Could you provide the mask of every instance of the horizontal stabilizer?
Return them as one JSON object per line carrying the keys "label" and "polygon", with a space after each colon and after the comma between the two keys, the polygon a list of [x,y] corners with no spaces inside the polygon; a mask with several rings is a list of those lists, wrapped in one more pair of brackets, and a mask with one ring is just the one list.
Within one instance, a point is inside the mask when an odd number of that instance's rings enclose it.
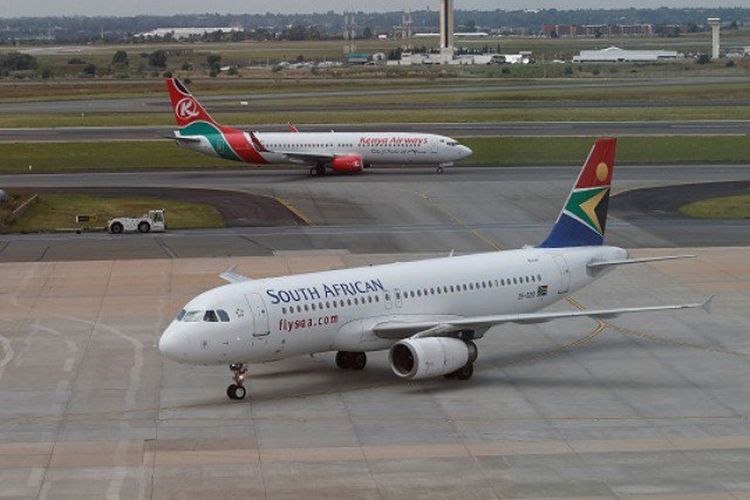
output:
{"label": "horizontal stabilizer", "polygon": [[596,269],[614,266],[645,263],[690,258],[695,258],[697,255],[674,255],[672,256],[646,257],[644,258],[628,259],[605,261],[598,261],[587,264],[587,268],[592,269]]}

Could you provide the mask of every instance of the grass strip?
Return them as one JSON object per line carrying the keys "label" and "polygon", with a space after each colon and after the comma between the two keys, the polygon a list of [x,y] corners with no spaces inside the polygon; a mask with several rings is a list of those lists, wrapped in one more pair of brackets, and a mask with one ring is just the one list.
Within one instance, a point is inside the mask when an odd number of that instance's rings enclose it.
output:
{"label": "grass strip", "polygon": [[680,207],[680,212],[691,217],[701,218],[724,219],[750,219],[750,194],[739,195],[711,198],[691,203]]}
{"label": "grass strip", "polygon": [[18,232],[23,233],[53,231],[59,228],[76,228],[75,216],[79,214],[96,214],[97,220],[93,226],[104,226],[109,218],[117,216],[140,216],[152,209],[165,209],[165,216],[168,227],[172,229],[191,228],[210,228],[223,227],[223,220],[217,209],[207,204],[183,202],[146,197],[122,198],[99,197],[87,195],[42,193],[35,204],[26,214],[13,224],[2,229],[3,232]]}
{"label": "grass strip", "polygon": [[[27,173],[149,170],[156,169],[227,168],[257,168],[241,163],[205,156],[179,147],[167,140],[163,141],[144,141],[75,143],[0,144],[0,174]],[[750,141],[738,136],[697,136],[635,137],[627,136],[619,139],[618,164],[689,164],[704,163],[719,164],[746,163],[750,161]],[[583,137],[480,137],[462,139],[462,143],[472,148],[475,153],[463,163],[474,165],[521,166],[526,165],[578,165],[590,150],[593,138]]]}

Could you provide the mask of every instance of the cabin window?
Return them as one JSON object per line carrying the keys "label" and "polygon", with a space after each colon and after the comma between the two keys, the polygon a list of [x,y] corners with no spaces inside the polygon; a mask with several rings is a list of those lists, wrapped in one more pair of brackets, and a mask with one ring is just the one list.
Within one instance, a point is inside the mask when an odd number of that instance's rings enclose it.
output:
{"label": "cabin window", "polygon": [[330,302],[327,301],[325,304],[326,309],[328,309],[332,306],[330,306]]}
{"label": "cabin window", "polygon": [[222,310],[217,310],[217,313],[219,317],[222,322],[229,322],[230,320],[229,316],[226,311]]}
{"label": "cabin window", "polygon": [[282,307],[282,314],[286,315],[287,314],[287,310],[286,307]]}
{"label": "cabin window", "polygon": [[472,290],[474,289],[474,284],[472,283],[469,284],[469,289]]}
{"label": "cabin window", "polygon": [[203,320],[203,321],[208,322],[219,322],[218,317],[215,311],[211,310],[207,310],[204,315]]}
{"label": "cabin window", "polygon": [[540,282],[542,279],[541,275],[539,274],[538,273],[537,277]]}
{"label": "cabin window", "polygon": [[297,312],[300,313],[301,313],[302,309],[300,305],[297,305]]}
{"label": "cabin window", "polygon": [[351,299],[347,299],[347,305],[350,306],[352,305],[352,301]]}
{"label": "cabin window", "polygon": [[303,307],[305,312],[308,312],[309,310],[309,306],[306,304],[305,303]]}
{"label": "cabin window", "polygon": [[311,304],[311,308],[314,312],[316,309],[316,304],[314,303]]}
{"label": "cabin window", "polygon": [[377,294],[375,297],[375,302],[378,303],[379,301],[379,297]]}
{"label": "cabin window", "polygon": [[421,290],[417,290],[417,296],[420,297],[421,297],[422,293]]}

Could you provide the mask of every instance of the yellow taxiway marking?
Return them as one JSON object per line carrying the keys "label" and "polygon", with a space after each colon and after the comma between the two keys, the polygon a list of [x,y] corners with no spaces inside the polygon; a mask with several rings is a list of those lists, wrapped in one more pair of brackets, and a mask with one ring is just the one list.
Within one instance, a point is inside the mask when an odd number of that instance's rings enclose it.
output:
{"label": "yellow taxiway marking", "polygon": [[441,212],[458,225],[470,231],[475,236],[496,251],[502,251],[502,249],[495,241],[481,233],[479,230],[469,228],[466,223],[454,214],[430,198],[428,194],[424,192],[418,192],[416,193],[429,204]]}
{"label": "yellow taxiway marking", "polygon": [[302,212],[289,202],[283,198],[274,196],[274,199],[280,203],[306,224],[310,226],[314,226],[315,225],[309,217],[308,217]]}

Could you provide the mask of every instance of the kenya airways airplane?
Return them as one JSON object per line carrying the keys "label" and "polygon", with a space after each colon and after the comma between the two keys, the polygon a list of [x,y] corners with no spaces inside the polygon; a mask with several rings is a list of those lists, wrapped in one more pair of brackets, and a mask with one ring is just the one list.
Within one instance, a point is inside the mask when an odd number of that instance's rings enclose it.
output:
{"label": "kenya airways airplane", "polygon": [[173,132],[178,145],[209,155],[258,165],[295,163],[311,165],[310,174],[314,176],[325,175],[328,169],[337,172],[360,172],[363,168],[378,164],[422,164],[437,165],[437,172],[442,174],[443,168],[472,154],[471,149],[448,137],[430,134],[391,132],[346,133],[328,132],[302,133],[290,124],[290,132],[278,133],[262,133],[248,132],[218,124],[177,78],[171,78],[166,81],[179,130]]}
{"label": "kenya airways airplane", "polygon": [[621,314],[703,307],[708,313],[711,298],[702,303],[588,310],[543,312],[539,311],[591,283],[619,265],[689,257],[685,255],[630,259],[625,249],[602,245],[616,145],[616,139],[598,139],[595,144],[557,220],[547,238],[537,246],[522,249],[254,280],[230,271],[221,275],[229,284],[202,293],[189,302],[159,338],[159,350],[165,357],[182,363],[206,365],[229,364],[235,380],[227,389],[229,399],[243,399],[246,393],[244,382],[247,363],[259,363],[295,356],[336,350],[336,363],[340,369],[363,370],[367,352],[389,349],[389,360],[394,374],[407,380],[441,376],[463,380],[471,377],[478,352],[475,342],[497,325],[532,324],[577,317],[612,318]]}

